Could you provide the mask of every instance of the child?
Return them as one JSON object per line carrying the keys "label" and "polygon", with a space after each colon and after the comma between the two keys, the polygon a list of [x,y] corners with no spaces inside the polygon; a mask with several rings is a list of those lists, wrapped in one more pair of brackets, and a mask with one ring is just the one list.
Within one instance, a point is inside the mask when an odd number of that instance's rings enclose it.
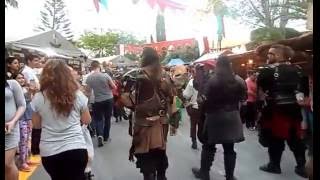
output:
{"label": "child", "polygon": [[24,92],[25,97],[26,101],[26,109],[24,115],[20,118],[22,118],[19,122],[20,132],[19,153],[19,159],[21,163],[20,170],[21,171],[29,172],[31,169],[29,165],[33,164],[28,160],[29,156],[29,152],[28,143],[30,138],[31,132],[31,128],[32,110],[30,104],[32,96],[32,94],[28,86],[26,86],[24,75],[22,73],[18,73],[14,78],[21,86]]}

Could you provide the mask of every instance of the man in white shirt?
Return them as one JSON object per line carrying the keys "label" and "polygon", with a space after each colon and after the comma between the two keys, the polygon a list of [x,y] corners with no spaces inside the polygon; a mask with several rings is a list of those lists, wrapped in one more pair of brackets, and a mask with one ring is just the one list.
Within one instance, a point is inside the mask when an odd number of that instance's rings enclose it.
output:
{"label": "man in white shirt", "polygon": [[183,90],[183,95],[186,99],[188,102],[186,106],[186,109],[190,118],[190,135],[192,142],[192,149],[197,149],[197,124],[200,118],[200,113],[197,101],[198,92],[193,86],[193,79],[190,79],[184,91]]}
{"label": "man in white shirt", "polygon": [[[40,89],[40,85],[39,80],[37,76],[36,72],[34,69],[39,67],[40,65],[40,59],[37,55],[33,55],[31,54],[26,56],[26,63],[23,68],[22,73],[24,76],[27,84],[31,85],[28,87],[34,91],[34,93]],[[39,145],[40,143],[41,129],[38,129],[32,128],[31,141],[31,151],[33,155],[36,155],[40,153]]]}
{"label": "man in white shirt", "polygon": [[40,65],[40,60],[39,56],[30,54],[26,56],[26,63],[23,69],[22,73],[24,76],[27,83],[30,84],[30,80],[32,82],[33,80],[36,84],[36,87],[40,87],[39,83],[39,79],[38,79],[36,71],[34,69],[39,67]]}

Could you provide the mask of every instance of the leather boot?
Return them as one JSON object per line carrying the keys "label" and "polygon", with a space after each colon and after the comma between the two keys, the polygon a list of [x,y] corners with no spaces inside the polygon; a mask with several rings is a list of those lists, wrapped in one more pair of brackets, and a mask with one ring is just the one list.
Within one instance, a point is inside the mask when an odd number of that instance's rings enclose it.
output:
{"label": "leather boot", "polygon": [[281,174],[280,162],[281,162],[282,151],[278,151],[270,150],[270,147],[268,151],[269,154],[270,162],[262,166],[261,165],[259,169],[263,171],[275,174]]}
{"label": "leather boot", "polygon": [[154,173],[147,173],[149,174],[145,173],[142,175],[144,176],[144,180],[156,180],[155,175]]}
{"label": "leather boot", "polygon": [[192,168],[192,171],[195,177],[202,180],[210,180],[210,176],[209,171],[202,171],[201,169],[197,168]]}
{"label": "leather boot", "polygon": [[236,178],[234,176],[234,172],[236,161],[236,153],[232,153],[234,154],[224,154],[224,161],[226,177],[226,180],[236,180]]}
{"label": "leather boot", "polygon": [[201,153],[201,167],[200,169],[196,168],[192,168],[192,171],[196,178],[198,178],[202,180],[210,180],[210,169],[212,165],[213,159],[214,161],[215,149],[214,149],[212,153],[208,148],[206,148],[203,146]]}
{"label": "leather boot", "polygon": [[90,172],[86,172],[85,174],[85,178],[87,178],[84,180],[93,180],[93,178],[91,178],[95,175],[91,174],[91,170]]}
{"label": "leather boot", "polygon": [[192,147],[191,145],[192,149],[197,149],[197,140],[196,139],[192,139]]}
{"label": "leather boot", "polygon": [[165,173],[165,171],[157,171],[157,180],[167,180]]}
{"label": "leather boot", "polygon": [[297,164],[297,166],[295,168],[295,173],[301,177],[306,178],[308,177],[306,171],[305,166],[306,160],[304,156],[295,156]]}
{"label": "leather boot", "polygon": [[31,153],[34,155],[39,155],[40,153],[39,145],[40,143],[41,135],[41,131],[43,130],[39,129],[34,129],[34,128],[32,129],[31,138],[32,136],[31,141]]}

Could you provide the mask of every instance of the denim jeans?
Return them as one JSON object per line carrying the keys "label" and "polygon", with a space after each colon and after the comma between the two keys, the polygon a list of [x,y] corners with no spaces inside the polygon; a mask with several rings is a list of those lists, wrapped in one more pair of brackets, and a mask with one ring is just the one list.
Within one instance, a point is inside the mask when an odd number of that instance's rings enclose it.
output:
{"label": "denim jeans", "polygon": [[98,136],[103,136],[103,137],[105,141],[108,140],[110,131],[111,123],[111,119],[113,107],[113,99],[108,99],[108,100],[100,102],[95,102],[93,105],[93,110],[95,127],[97,135]]}

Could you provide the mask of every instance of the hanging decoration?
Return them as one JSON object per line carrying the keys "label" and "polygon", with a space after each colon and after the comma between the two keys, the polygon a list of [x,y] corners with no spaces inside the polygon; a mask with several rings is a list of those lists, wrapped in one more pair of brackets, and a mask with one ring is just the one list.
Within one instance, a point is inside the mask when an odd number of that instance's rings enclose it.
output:
{"label": "hanging decoration", "polygon": [[221,51],[221,44],[222,40],[225,36],[224,20],[223,15],[216,15],[217,24],[217,28],[218,42],[218,47]]}
{"label": "hanging decoration", "polygon": [[[172,0],[145,0],[152,9],[153,9],[158,5],[161,10],[164,10],[168,8],[168,9],[177,10],[185,10],[186,6],[182,4],[174,1]],[[137,4],[140,0],[132,0],[133,4]]]}
{"label": "hanging decoration", "polygon": [[108,0],[93,0],[93,2],[97,12],[99,12],[100,8],[100,4],[103,5],[107,10],[108,4]]}

